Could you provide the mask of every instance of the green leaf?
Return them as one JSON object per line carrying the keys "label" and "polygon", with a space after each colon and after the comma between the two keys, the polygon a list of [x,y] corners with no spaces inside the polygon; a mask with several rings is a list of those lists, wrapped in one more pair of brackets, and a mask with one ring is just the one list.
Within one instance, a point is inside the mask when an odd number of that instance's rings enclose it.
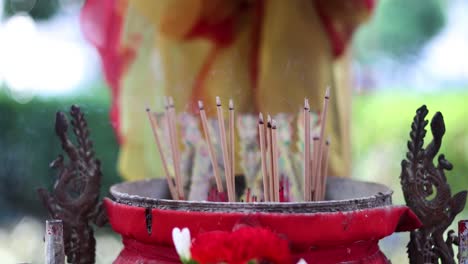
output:
{"label": "green leaf", "polygon": [[187,264],[197,264],[199,263],[194,260],[192,259],[187,260],[181,259],[182,263]]}

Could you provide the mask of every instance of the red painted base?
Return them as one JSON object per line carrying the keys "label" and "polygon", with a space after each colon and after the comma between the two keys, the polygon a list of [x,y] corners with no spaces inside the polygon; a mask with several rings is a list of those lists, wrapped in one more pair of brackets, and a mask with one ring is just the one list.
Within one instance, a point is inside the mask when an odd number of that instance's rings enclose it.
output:
{"label": "red painted base", "polygon": [[356,211],[306,214],[258,213],[253,214],[216,212],[193,212],[155,209],[151,209],[151,235],[148,231],[146,220],[145,208],[120,204],[106,199],[105,204],[112,228],[123,237],[124,248],[115,262],[116,264],[137,263],[180,263],[172,242],[172,229],[176,227],[181,228],[185,227],[189,228],[192,238],[196,238],[199,234],[216,231],[224,231],[231,232],[235,226],[244,223],[255,223],[259,226],[267,228],[276,234],[287,239],[291,253],[291,263],[295,263],[302,258],[309,263],[323,264],[342,263],[367,263],[372,264],[389,263],[378,247],[379,240],[395,232],[402,231],[408,231],[420,227],[421,223],[410,209],[405,206],[390,206]]}

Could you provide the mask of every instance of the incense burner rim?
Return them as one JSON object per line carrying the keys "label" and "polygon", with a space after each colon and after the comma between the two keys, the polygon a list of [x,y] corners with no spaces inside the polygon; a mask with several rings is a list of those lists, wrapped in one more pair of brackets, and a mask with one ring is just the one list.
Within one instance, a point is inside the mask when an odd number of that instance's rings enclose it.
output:
{"label": "incense burner rim", "polygon": [[163,198],[145,197],[144,195],[127,192],[131,187],[140,186],[148,187],[148,185],[153,185],[158,184],[165,187],[164,191],[160,191],[159,197],[167,197],[168,194],[164,179],[149,179],[129,182],[125,182],[113,185],[110,189],[110,193],[116,202],[132,206],[155,209],[181,211],[204,212],[259,213],[285,213],[289,214],[294,213],[321,213],[358,210],[387,206],[392,205],[392,198],[393,191],[384,185],[378,183],[359,181],[350,179],[335,177],[331,177],[326,187],[332,189],[339,185],[351,181],[355,184],[361,184],[366,187],[373,188],[379,191],[372,195],[368,195],[347,199],[331,200],[307,202],[252,202],[248,203],[244,202],[223,202],[201,201],[172,200]]}

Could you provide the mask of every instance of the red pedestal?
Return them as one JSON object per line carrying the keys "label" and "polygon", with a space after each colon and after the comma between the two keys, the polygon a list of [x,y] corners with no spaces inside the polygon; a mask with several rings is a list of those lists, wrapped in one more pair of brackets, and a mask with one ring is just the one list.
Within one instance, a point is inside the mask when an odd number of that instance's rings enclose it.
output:
{"label": "red pedestal", "polygon": [[[176,227],[180,228],[189,227],[192,238],[196,238],[198,234],[215,231],[232,231],[235,226],[241,224],[254,224],[263,227],[288,240],[292,257],[290,263],[295,263],[302,258],[309,263],[389,263],[378,247],[379,240],[395,232],[412,230],[419,227],[421,223],[410,209],[405,206],[389,206],[343,212],[315,213],[272,213],[210,212],[192,212],[173,210],[154,209],[148,210],[142,207],[125,205],[106,199],[105,204],[112,228],[123,237],[124,248],[114,263],[120,264],[129,263],[180,263],[172,242],[172,229]],[[152,227],[149,234],[148,224]]]}

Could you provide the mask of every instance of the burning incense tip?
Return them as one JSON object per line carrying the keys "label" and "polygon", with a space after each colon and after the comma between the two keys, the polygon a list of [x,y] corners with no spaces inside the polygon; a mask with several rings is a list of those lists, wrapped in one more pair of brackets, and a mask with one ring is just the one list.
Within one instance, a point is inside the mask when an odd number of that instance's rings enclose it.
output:
{"label": "burning incense tip", "polygon": [[259,113],[259,124],[264,124],[263,114],[261,113]]}
{"label": "burning incense tip", "polygon": [[330,87],[327,87],[327,89],[325,95],[325,99],[329,99],[330,97]]}
{"label": "burning incense tip", "polygon": [[233,110],[234,108],[234,104],[232,99],[230,99],[229,102],[229,110]]}
{"label": "burning incense tip", "polygon": [[150,108],[148,107],[146,107],[146,112],[150,112]]}
{"label": "burning incense tip", "polygon": [[331,142],[331,140],[332,139],[328,138],[325,143],[328,147],[329,146]]}
{"label": "burning incense tip", "polygon": [[203,110],[204,108],[203,102],[200,100],[198,102],[198,106],[200,110]]}
{"label": "burning incense tip", "polygon": [[315,136],[314,135],[313,140],[316,141],[320,140],[320,137],[319,136]]}
{"label": "burning incense tip", "polygon": [[306,98],[304,101],[304,110],[309,111],[310,109],[309,100]]}
{"label": "burning incense tip", "polygon": [[221,106],[221,101],[219,96],[216,96],[216,102],[217,106]]}
{"label": "burning incense tip", "polygon": [[274,118],[271,122],[271,125],[272,129],[276,129],[277,125],[276,119],[275,121]]}

